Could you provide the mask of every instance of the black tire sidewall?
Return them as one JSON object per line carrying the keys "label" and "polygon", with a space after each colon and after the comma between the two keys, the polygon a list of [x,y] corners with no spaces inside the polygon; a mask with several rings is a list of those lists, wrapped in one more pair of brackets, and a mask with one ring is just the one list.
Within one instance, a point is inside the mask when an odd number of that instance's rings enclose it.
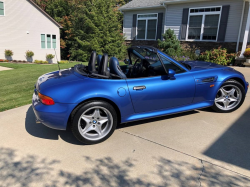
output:
{"label": "black tire sidewall", "polygon": [[246,94],[245,91],[244,87],[238,82],[233,80],[228,80],[230,81],[226,81],[225,84],[224,82],[220,88],[227,85],[232,85],[236,86],[241,90],[242,94],[241,102],[238,105],[238,106],[230,110],[222,110],[216,106],[215,101],[214,104],[212,107],[212,110],[213,108],[216,112],[225,113],[229,113],[235,111],[239,108],[240,108],[243,103],[245,99]]}
{"label": "black tire sidewall", "polygon": [[[117,114],[113,106],[108,103],[104,101],[93,101],[85,103],[84,103],[79,106],[76,110],[74,115],[72,116],[71,125],[71,129],[73,134],[78,140],[84,144],[88,145],[97,144],[102,142],[106,140],[112,135],[116,128],[117,124]],[[104,108],[108,110],[111,114],[113,118],[113,124],[112,128],[108,134],[104,137],[101,139],[96,141],[92,141],[85,138],[81,135],[78,129],[78,123],[79,119],[84,112],[90,108],[95,106],[99,106]]]}

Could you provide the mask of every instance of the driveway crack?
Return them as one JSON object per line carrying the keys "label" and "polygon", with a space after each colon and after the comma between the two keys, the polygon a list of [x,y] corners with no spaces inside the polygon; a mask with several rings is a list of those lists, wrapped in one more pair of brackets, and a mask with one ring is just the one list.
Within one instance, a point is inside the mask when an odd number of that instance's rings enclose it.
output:
{"label": "driveway crack", "polygon": [[198,182],[200,187],[201,187],[201,179],[202,175],[204,172],[205,168],[203,162],[203,160],[200,160],[202,165],[202,170],[200,174],[199,175]]}

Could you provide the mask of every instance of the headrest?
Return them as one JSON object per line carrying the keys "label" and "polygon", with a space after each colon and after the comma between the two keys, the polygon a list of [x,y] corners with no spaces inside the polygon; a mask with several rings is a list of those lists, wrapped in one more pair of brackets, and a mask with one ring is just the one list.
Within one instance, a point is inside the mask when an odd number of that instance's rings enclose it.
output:
{"label": "headrest", "polygon": [[108,65],[108,55],[106,54],[105,53],[102,57],[100,64],[98,68],[98,74],[102,75],[109,76],[109,73],[107,69]]}
{"label": "headrest", "polygon": [[96,51],[93,51],[91,54],[90,59],[88,65],[88,71],[91,72],[96,72],[95,64],[96,58]]}

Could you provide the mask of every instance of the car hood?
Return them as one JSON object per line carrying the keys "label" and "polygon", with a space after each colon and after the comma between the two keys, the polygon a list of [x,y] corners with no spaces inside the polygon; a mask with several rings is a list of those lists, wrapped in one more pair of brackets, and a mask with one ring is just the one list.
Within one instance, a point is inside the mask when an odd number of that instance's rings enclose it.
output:
{"label": "car hood", "polygon": [[222,69],[227,68],[227,67],[213,63],[209,62],[199,61],[184,61],[186,62],[181,62],[188,65],[192,68],[191,69],[190,71],[199,71],[209,69],[214,69],[218,68]]}
{"label": "car hood", "polygon": [[39,91],[41,91],[47,88],[57,85],[71,82],[76,81],[82,80],[87,77],[79,75],[74,71],[74,68],[68,68],[70,69],[66,69],[58,71],[48,73],[43,75],[38,78],[38,80],[36,84],[36,89]]}

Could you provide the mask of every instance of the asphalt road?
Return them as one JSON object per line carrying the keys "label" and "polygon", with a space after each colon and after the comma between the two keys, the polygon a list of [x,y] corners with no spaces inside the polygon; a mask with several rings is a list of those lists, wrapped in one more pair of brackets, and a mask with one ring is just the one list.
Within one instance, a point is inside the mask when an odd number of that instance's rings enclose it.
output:
{"label": "asphalt road", "polygon": [[[115,186],[119,187],[132,186],[160,186],[250,186],[250,93],[249,91],[242,107],[235,112],[228,114],[218,114],[208,109],[195,111],[127,124],[119,126],[112,137],[103,143],[92,146],[83,146],[76,140],[70,132],[53,130],[35,122],[35,117],[30,105],[0,113],[0,187],[11,186],[61,186]],[[246,79],[250,82],[250,68],[235,68],[245,74]]]}

